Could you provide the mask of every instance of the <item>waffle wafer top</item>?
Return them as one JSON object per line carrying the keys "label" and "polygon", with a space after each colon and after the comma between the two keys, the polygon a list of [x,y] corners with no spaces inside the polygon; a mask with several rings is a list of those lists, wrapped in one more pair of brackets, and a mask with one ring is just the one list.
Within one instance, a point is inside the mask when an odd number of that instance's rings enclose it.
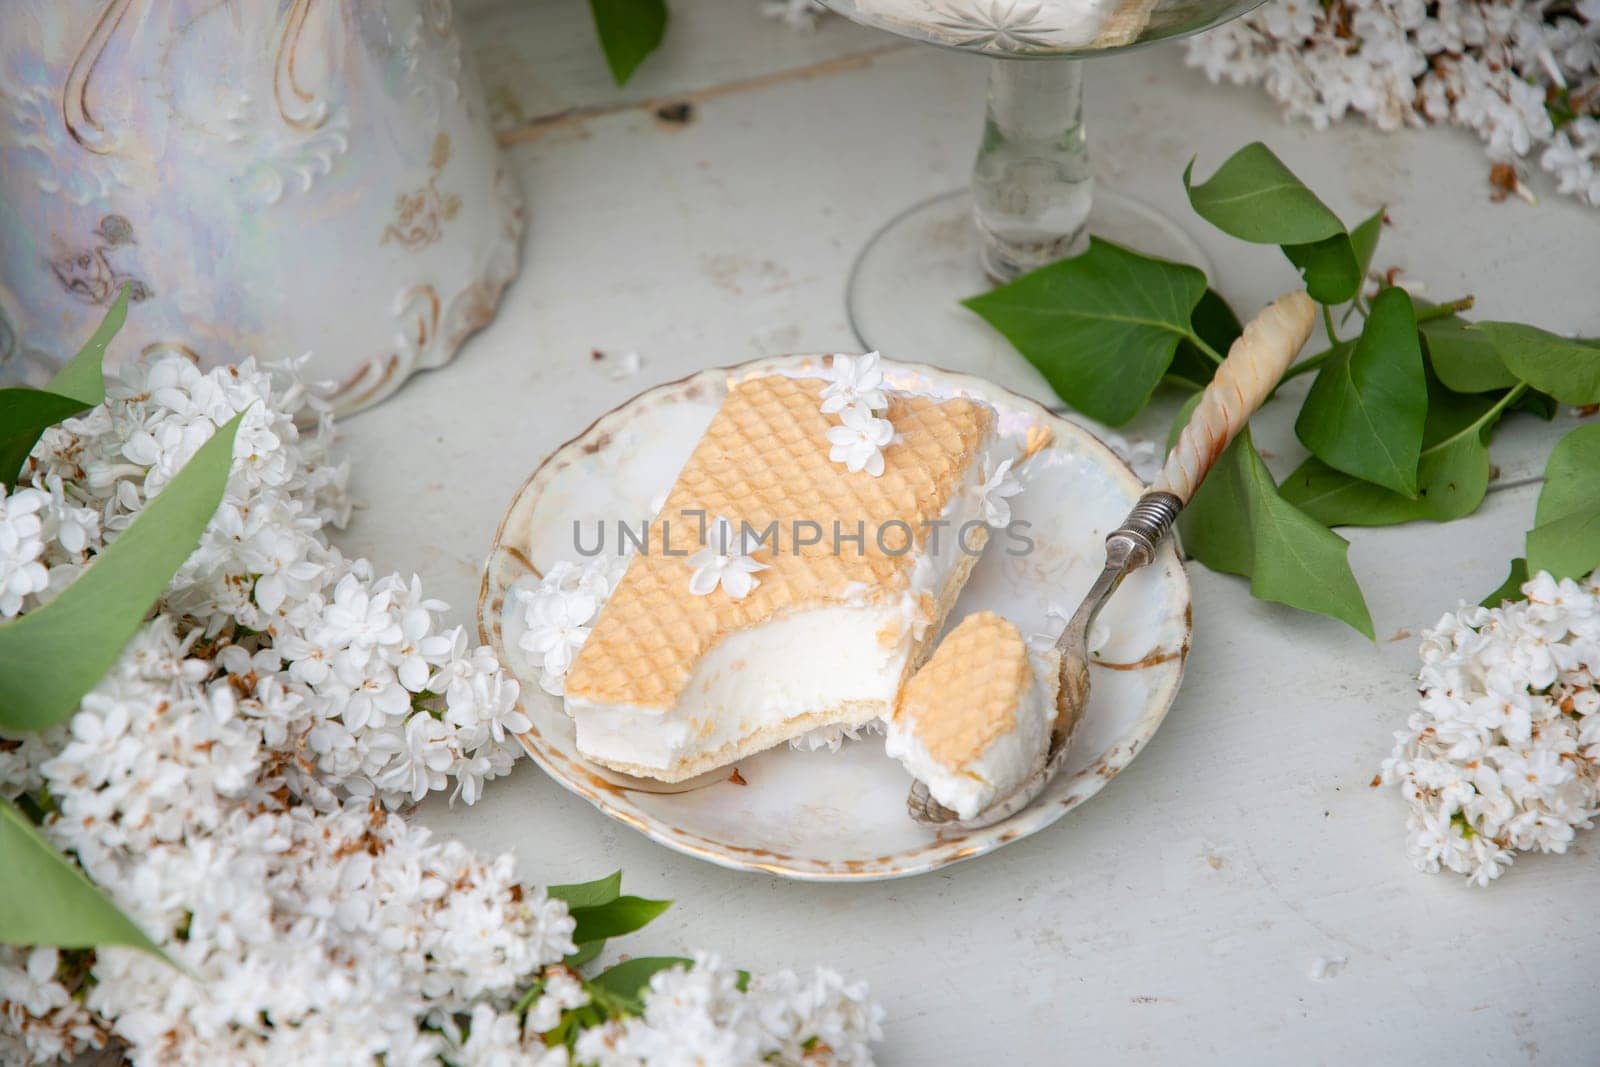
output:
{"label": "waffle wafer top", "polygon": [[[982,402],[891,393],[887,415],[899,438],[884,449],[885,471],[878,478],[831,461],[826,433],[837,421],[819,411],[824,380],[764,375],[735,383],[679,475],[652,528],[649,550],[636,555],[605,605],[565,681],[569,698],[665,711],[677,703],[699,660],[727,634],[797,609],[859,599],[883,603],[908,591],[911,571],[929,536],[924,524],[938,519],[983,445],[995,416]],[[691,570],[684,555],[700,548],[701,511],[707,523],[720,515],[762,531],[778,523],[778,552],[764,544],[751,557],[769,566],[758,573],[759,585],[741,601],[719,589],[704,597],[689,593]],[[796,523],[820,525],[820,543],[802,546],[793,535]],[[862,545],[846,539],[835,552],[834,523],[848,536],[863,528]],[[954,530],[941,533],[940,552],[952,550]],[[880,547],[875,531],[896,519],[907,525],[888,527]],[[661,551],[664,530],[673,555]]]}

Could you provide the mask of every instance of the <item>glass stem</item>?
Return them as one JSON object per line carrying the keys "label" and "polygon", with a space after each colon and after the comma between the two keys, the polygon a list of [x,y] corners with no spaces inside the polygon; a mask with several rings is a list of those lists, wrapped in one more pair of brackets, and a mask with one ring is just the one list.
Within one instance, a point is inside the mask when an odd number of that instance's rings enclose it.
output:
{"label": "glass stem", "polygon": [[1085,235],[1094,190],[1082,118],[1082,63],[1076,59],[1026,60],[997,58],[989,60],[988,99],[983,139],[977,157],[972,183],[976,220],[982,236],[981,264],[992,279],[1002,284],[1027,271],[1072,254]]}

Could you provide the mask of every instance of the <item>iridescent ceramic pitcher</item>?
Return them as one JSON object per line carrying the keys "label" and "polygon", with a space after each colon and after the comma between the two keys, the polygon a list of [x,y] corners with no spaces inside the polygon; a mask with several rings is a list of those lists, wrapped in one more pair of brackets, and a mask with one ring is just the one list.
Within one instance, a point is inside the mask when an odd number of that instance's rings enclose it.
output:
{"label": "iridescent ceramic pitcher", "polygon": [[137,303],[118,345],[122,353],[179,349],[204,364],[313,353],[310,374],[337,382],[337,408],[350,411],[384,398],[418,368],[438,367],[493,316],[500,294],[517,270],[522,204],[489,131],[480,87],[455,31],[450,0],[6,0],[0,39],[0,381],[35,380],[73,351],[125,283]]}

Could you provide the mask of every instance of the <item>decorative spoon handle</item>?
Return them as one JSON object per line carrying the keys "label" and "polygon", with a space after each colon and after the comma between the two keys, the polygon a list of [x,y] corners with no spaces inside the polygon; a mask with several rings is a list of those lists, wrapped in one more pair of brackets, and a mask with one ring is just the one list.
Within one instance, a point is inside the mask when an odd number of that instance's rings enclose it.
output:
{"label": "decorative spoon handle", "polygon": [[1127,575],[1152,561],[1160,541],[1203,480],[1208,470],[1274,387],[1309,336],[1315,320],[1315,306],[1303,291],[1280,297],[1251,321],[1218,367],[1154,484],[1136,503],[1125,521],[1106,538],[1106,564],[1056,643],[1060,658],[1057,712],[1049,744],[1037,770],[1011,793],[999,798],[971,819],[962,820],[935,800],[924,782],[914,782],[907,801],[910,817],[927,827],[970,830],[1000,822],[1033,802],[1064,764],[1070,735],[1088,703],[1090,685],[1087,634],[1101,608]]}
{"label": "decorative spoon handle", "polygon": [[1316,307],[1304,291],[1296,291],[1280,297],[1251,320],[1216,371],[1151,488],[1152,493],[1171,493],[1181,506],[1187,504],[1212,465],[1276,385],[1309,336],[1314,323]]}
{"label": "decorative spoon handle", "polygon": [[1209,469],[1276,385],[1309,336],[1315,322],[1315,305],[1304,291],[1295,291],[1280,297],[1252,319],[1232,346],[1205,390],[1151,488],[1142,495],[1121,526],[1108,534],[1106,566],[1061,636],[1059,646],[1067,656],[1084,647],[1087,632],[1099,610],[1127,574],[1151,562],[1160,541],[1204,479]]}

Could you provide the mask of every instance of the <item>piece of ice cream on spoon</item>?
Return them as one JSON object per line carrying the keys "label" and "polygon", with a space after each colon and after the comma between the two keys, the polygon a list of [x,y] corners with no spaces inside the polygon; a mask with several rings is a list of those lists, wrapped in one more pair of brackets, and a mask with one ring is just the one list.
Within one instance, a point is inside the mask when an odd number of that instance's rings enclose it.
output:
{"label": "piece of ice cream on spoon", "polygon": [[1054,649],[1032,652],[1015,625],[994,612],[979,612],[964,619],[946,635],[928,662],[904,685],[887,729],[886,752],[925,785],[935,799],[964,819],[971,818],[997,798],[1010,793],[1043,764],[1054,722],[1059,675],[1059,654]]}

